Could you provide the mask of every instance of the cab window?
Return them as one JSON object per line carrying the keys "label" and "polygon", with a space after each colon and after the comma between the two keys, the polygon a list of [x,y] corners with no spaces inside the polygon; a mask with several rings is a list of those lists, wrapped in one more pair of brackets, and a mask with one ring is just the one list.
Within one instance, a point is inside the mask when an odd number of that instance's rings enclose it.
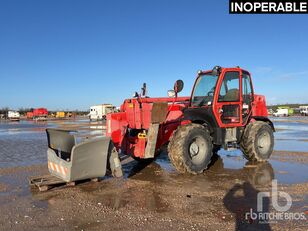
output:
{"label": "cab window", "polygon": [[242,80],[242,92],[243,102],[249,105],[251,103],[252,99],[252,91],[250,75],[248,73],[244,72],[243,71]]}
{"label": "cab window", "polygon": [[239,101],[240,97],[239,92],[239,72],[226,72],[220,89],[219,100],[217,101],[222,102],[228,102]]}

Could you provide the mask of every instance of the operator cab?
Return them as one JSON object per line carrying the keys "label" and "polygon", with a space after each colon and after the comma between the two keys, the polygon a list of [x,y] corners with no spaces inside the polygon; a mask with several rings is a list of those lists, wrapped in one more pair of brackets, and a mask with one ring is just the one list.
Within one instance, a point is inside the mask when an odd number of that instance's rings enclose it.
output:
{"label": "operator cab", "polygon": [[211,71],[199,71],[192,93],[191,100],[191,108],[200,107],[204,107],[213,106],[213,112],[220,127],[239,126],[245,124],[252,107],[253,95],[252,85],[250,75],[248,72],[241,69],[239,67],[235,68],[222,68],[217,66]]}

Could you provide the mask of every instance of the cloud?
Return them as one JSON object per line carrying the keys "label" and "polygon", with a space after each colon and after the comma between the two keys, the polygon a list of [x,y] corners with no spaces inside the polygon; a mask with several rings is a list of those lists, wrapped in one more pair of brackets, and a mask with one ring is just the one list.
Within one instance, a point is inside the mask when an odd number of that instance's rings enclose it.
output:
{"label": "cloud", "polygon": [[256,67],[253,71],[252,73],[260,78],[266,78],[267,81],[285,81],[292,80],[297,78],[301,78],[305,76],[307,76],[308,78],[308,70],[304,70],[295,72],[284,72],[280,70],[277,70],[273,68],[269,67]]}
{"label": "cloud", "polygon": [[273,68],[269,67],[264,67],[260,66],[262,67],[256,67],[253,71],[253,73],[259,74],[263,74],[268,73],[273,71]]}
{"label": "cloud", "polygon": [[302,71],[298,72],[295,72],[287,73],[277,76],[276,78],[280,80],[289,80],[297,78],[308,75],[308,71]]}

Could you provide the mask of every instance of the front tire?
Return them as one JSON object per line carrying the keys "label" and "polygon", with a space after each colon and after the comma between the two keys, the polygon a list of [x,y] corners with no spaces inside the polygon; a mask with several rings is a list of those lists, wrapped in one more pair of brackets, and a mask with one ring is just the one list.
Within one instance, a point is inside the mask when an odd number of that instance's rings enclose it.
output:
{"label": "front tire", "polygon": [[262,121],[255,121],[255,122],[248,124],[245,129],[243,136],[242,135],[240,146],[245,158],[252,161],[257,161],[261,162],[265,161],[269,159],[273,151],[274,141],[273,130],[270,125]]}
{"label": "front tire", "polygon": [[171,162],[178,172],[183,173],[187,172],[192,174],[196,174],[201,173],[206,169],[211,161],[211,158],[213,154],[212,150],[213,150],[212,138],[207,128],[201,125],[197,124],[187,124],[189,125],[179,126],[172,136],[170,140],[168,147],[168,154]]}

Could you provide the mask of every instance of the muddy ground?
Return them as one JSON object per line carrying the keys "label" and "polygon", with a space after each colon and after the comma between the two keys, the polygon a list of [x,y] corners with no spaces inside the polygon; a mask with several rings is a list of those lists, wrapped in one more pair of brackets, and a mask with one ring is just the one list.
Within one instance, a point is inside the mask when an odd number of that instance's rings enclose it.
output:
{"label": "muddy ground", "polygon": [[[222,151],[214,158],[210,167],[204,174],[196,176],[178,174],[171,165],[166,153],[163,153],[150,163],[139,163],[132,159],[122,156],[124,177],[119,179],[106,176],[99,182],[84,182],[72,187],[62,186],[46,192],[40,192],[36,189],[29,187],[28,177],[47,174],[46,155],[47,140],[44,131],[46,127],[58,127],[79,130],[78,141],[104,136],[104,124],[100,122],[94,122],[90,123],[86,120],[66,121],[52,121],[44,123],[36,123],[23,121],[18,123],[0,122],[0,230],[125,230],[308,230],[308,175],[308,150],[307,146],[308,124],[299,121],[307,118],[298,119],[276,119],[275,150],[270,161],[262,164],[256,164],[245,161],[239,151],[228,152]],[[257,192],[268,192],[272,190],[271,185],[273,178],[278,180],[278,191],[289,193],[292,199],[292,206],[286,213],[293,214],[305,214],[305,219],[290,219],[278,220],[272,219],[269,224],[261,220],[257,222],[244,215],[251,210],[256,211],[257,207]],[[263,199],[263,211],[270,213],[276,212],[270,198]],[[279,196],[279,205],[285,204],[285,200]]]}

